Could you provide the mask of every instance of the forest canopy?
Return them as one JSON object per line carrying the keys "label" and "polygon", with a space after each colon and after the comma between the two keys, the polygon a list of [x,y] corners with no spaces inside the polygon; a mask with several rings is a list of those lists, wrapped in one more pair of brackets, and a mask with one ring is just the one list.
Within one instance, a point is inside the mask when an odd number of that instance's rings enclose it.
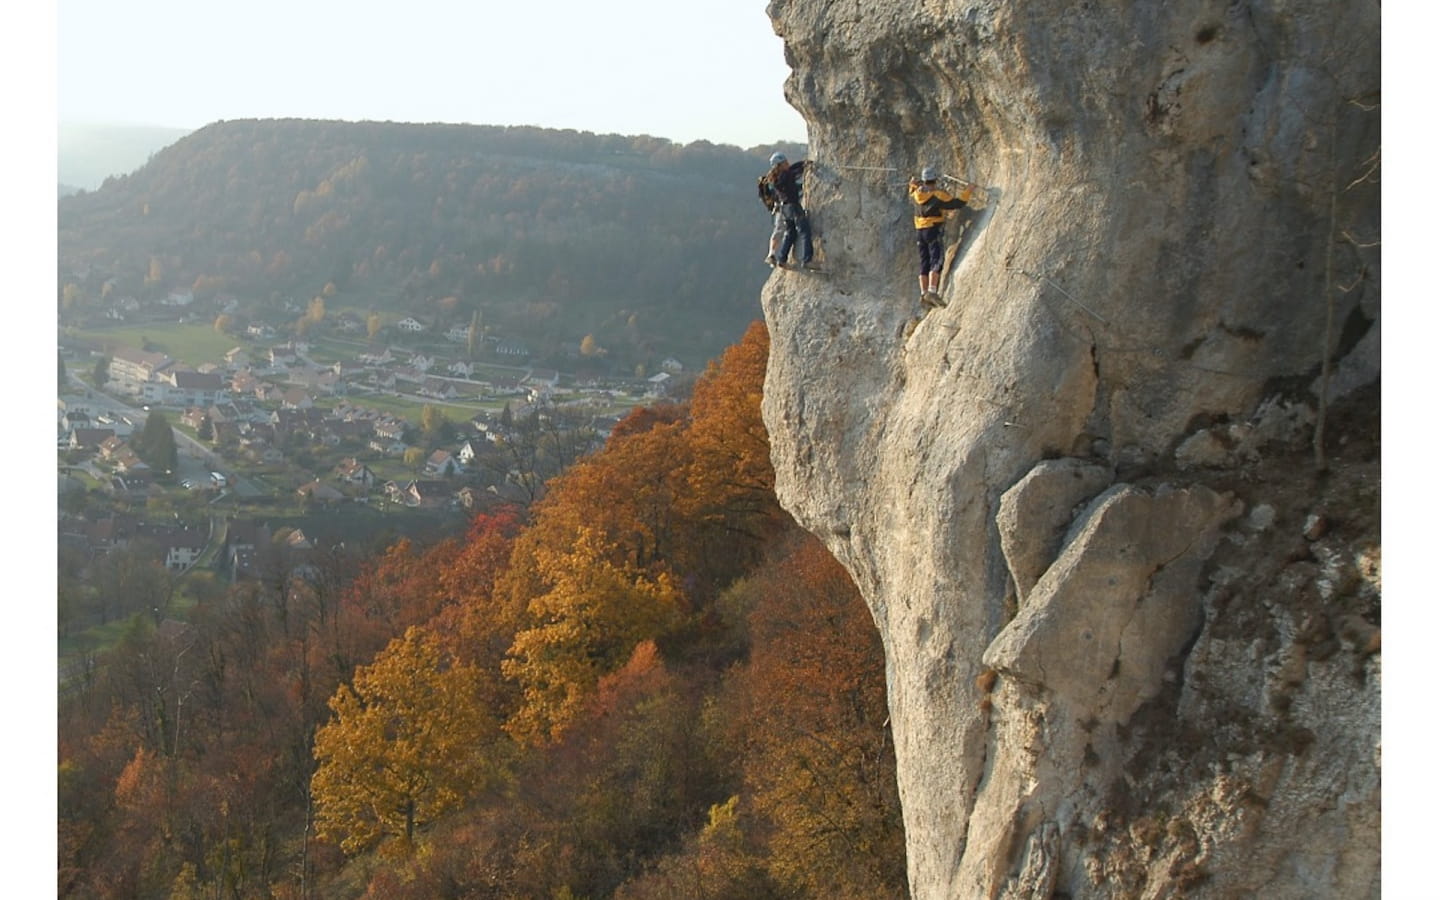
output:
{"label": "forest canopy", "polygon": [[59,726],[59,895],[78,897],[200,897],[551,898],[859,900],[905,894],[905,859],[879,634],[846,570],[778,507],[759,404],[770,340],[759,321],[700,378],[689,401],[636,410],[603,448],[554,478],[542,501],[479,513],[465,532],[423,547],[401,539],[374,557],[343,548],[288,557],[278,543],[263,578],[242,581],[190,609],[183,621],[135,616],[124,637],[62,699]]}
{"label": "forest canopy", "polygon": [[606,347],[639,344],[683,347],[696,359],[710,359],[738,337],[758,311],[756,298],[767,271],[758,264],[769,223],[752,190],[768,151],[697,142],[682,146],[662,139],[519,127],[289,120],[243,120],[214,123],[174,143],[130,176],[108,179],[99,190],[62,198],[59,207],[59,280],[68,315],[99,312],[107,301],[191,292],[200,304],[233,296],[244,316],[259,317],[289,300],[303,306],[324,293],[332,306],[415,317],[434,330],[469,324],[477,312],[488,326],[532,343],[560,340]]}

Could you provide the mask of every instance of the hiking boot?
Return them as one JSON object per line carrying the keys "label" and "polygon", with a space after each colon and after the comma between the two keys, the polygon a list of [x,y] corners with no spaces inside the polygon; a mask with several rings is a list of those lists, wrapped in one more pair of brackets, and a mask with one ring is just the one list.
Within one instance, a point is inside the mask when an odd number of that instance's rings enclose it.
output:
{"label": "hiking boot", "polygon": [[944,308],[946,303],[937,292],[930,292],[928,295],[930,299],[930,303],[936,308]]}
{"label": "hiking boot", "polygon": [[777,267],[778,263],[776,258],[772,253],[765,258],[765,263],[772,268]]}
{"label": "hiking boot", "polygon": [[935,308],[935,304],[932,302],[932,298],[936,295],[926,292],[921,294],[919,299],[922,308],[927,309]]}

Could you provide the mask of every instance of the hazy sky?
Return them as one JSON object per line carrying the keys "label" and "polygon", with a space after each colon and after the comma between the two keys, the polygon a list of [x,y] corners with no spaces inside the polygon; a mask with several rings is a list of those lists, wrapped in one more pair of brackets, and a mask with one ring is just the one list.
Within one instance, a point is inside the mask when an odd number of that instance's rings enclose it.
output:
{"label": "hazy sky", "polygon": [[57,116],[63,122],[111,122],[194,128],[222,119],[287,117],[542,126],[753,146],[778,140],[805,141],[804,121],[784,102],[783,83],[788,73],[781,40],[772,31],[763,0],[556,0],[547,3],[441,0],[378,3],[371,0],[261,0],[222,4],[187,0],[59,0],[57,7]]}

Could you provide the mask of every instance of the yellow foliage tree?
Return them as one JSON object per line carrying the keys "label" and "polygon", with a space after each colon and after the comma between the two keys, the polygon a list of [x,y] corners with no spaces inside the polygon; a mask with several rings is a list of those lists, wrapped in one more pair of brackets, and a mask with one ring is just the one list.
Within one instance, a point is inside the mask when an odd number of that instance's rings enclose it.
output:
{"label": "yellow foliage tree", "polygon": [[614,549],[595,531],[581,527],[573,544],[535,546],[537,573],[544,588],[530,601],[526,626],[516,636],[507,659],[501,664],[504,674],[518,682],[522,691],[521,707],[505,727],[516,737],[536,744],[559,738],[580,712],[601,678],[624,665],[637,645],[660,634],[680,620],[681,593],[667,572],[649,573],[616,559]]}
{"label": "yellow foliage tree", "polygon": [[442,651],[434,635],[414,625],[377,655],[373,665],[357,668],[353,688],[342,685],[329,702],[334,717],[316,732],[314,754],[319,766],[312,780],[318,835],[335,842],[347,853],[357,853],[391,838],[402,853],[413,847],[418,830],[461,805],[469,798],[503,778],[503,736],[482,698],[485,693],[483,673]]}

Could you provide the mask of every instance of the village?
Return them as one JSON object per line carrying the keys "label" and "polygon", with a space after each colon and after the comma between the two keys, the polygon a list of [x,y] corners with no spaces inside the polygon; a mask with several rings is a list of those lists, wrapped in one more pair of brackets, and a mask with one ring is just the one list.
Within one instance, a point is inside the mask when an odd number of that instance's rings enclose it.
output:
{"label": "village", "polygon": [[[302,553],[365,531],[400,535],[421,524],[454,523],[497,504],[530,504],[542,495],[545,481],[603,443],[614,426],[633,406],[661,401],[687,377],[680,362],[667,358],[650,378],[579,376],[528,364],[524,345],[487,336],[478,355],[467,327],[429,336],[421,323],[405,317],[394,324],[389,343],[353,339],[354,319],[335,316],[321,338],[280,337],[271,325],[250,325],[218,358],[198,363],[189,336],[204,325],[171,318],[169,330],[149,322],[144,348],[62,333],[60,351],[63,382],[57,404],[60,545],[79,571],[94,574],[96,560],[129,548],[175,576],[203,567],[227,583],[259,577],[271,544]],[[174,431],[174,468],[160,469],[137,453],[136,437],[156,414]],[[87,627],[134,611],[85,608],[75,610],[74,626]]]}

